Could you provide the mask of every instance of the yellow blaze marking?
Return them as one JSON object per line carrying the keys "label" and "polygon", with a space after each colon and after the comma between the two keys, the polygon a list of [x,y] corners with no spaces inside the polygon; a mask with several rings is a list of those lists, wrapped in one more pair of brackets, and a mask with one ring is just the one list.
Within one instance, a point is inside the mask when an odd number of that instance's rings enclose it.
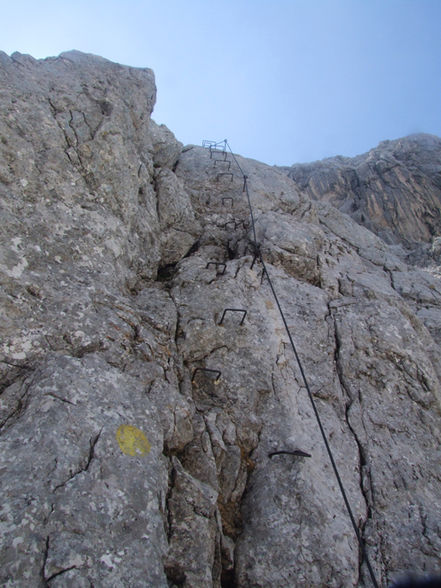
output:
{"label": "yellow blaze marking", "polygon": [[116,438],[120,448],[123,453],[132,456],[142,456],[148,454],[151,448],[151,445],[142,431],[136,427],[131,425],[121,425],[116,432]]}

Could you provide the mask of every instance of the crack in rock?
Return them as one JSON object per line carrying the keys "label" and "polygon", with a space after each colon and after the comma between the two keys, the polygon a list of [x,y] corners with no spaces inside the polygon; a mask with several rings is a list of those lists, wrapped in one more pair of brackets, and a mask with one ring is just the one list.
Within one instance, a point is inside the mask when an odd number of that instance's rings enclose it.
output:
{"label": "crack in rock", "polygon": [[95,449],[102,432],[102,428],[96,435],[89,440],[89,445],[90,445],[88,454],[85,459],[85,463],[81,466],[74,472],[64,481],[57,485],[53,488],[53,492],[55,492],[60,488],[65,486],[77,476],[82,473],[88,471],[90,466],[92,462],[95,457]]}

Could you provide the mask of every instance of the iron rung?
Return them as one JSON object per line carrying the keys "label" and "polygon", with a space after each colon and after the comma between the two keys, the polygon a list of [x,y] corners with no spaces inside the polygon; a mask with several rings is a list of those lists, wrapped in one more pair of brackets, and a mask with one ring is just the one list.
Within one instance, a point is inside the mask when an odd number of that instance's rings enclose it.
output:
{"label": "iron rung", "polygon": [[239,312],[243,314],[241,321],[239,324],[242,325],[244,321],[247,314],[247,310],[243,309],[231,308],[228,308],[224,309],[220,322],[217,324],[220,325],[222,324],[224,319],[227,312]]}
{"label": "iron rung", "polygon": [[[209,268],[210,265],[214,265],[216,267],[216,271],[217,275],[225,275],[226,265],[225,263],[217,262],[208,262],[206,266],[206,268]],[[221,265],[223,267],[222,271],[218,271],[220,270],[218,269]]]}

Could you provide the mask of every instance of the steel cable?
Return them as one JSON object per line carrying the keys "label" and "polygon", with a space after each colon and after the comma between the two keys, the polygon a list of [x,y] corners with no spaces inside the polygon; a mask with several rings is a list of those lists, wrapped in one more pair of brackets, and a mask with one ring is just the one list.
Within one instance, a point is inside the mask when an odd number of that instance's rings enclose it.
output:
{"label": "steel cable", "polygon": [[262,265],[263,271],[267,278],[271,290],[275,300],[286,331],[298,365],[303,381],[315,415],[323,440],[335,475],[349,516],[355,533],[357,538],[363,561],[365,561],[374,587],[378,588],[378,584],[367,554],[363,541],[358,528],[340,475],[330,446],[312,393],[300,358],[295,344],[290,332],[284,313],[261,252],[260,246],[257,241],[254,217],[248,186],[248,177],[244,172],[232,150],[226,138],[225,143],[244,179],[244,185],[247,197],[253,234],[253,240],[254,254],[259,260]]}

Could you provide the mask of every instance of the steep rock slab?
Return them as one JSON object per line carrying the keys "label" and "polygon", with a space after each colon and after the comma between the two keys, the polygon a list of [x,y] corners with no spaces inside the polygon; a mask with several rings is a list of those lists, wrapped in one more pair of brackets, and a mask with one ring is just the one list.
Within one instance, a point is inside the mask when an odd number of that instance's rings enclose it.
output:
{"label": "steep rock slab", "polygon": [[[421,511],[421,520],[430,520],[431,533],[435,533],[440,481],[435,471],[429,474],[434,494],[426,498],[423,480],[439,456],[440,364],[437,343],[401,297],[392,280],[395,274],[409,287],[413,279],[407,267],[381,239],[329,205],[306,203],[292,186],[286,185],[295,204],[287,214],[277,199],[272,204],[262,178],[272,177],[269,168],[238,158],[249,179],[251,198],[256,194],[254,211],[261,250],[279,269],[268,267],[275,273],[278,290],[329,433],[353,503],[362,536],[379,579],[386,583],[410,565],[396,546],[379,541],[379,537],[393,537],[401,530],[406,533],[406,552],[420,551],[419,570],[436,569],[438,562],[436,537],[428,548],[420,543],[427,530],[417,522],[404,523],[407,513]],[[369,582],[363,565],[358,572],[356,540],[349,527],[340,527],[328,536],[334,521],[318,515],[332,511],[339,523],[348,524],[333,477],[320,478],[330,468],[319,438],[312,445],[318,449],[308,478],[308,463],[300,464],[299,486],[286,484],[285,469],[278,479],[264,444],[267,436],[278,448],[303,441],[301,421],[311,412],[304,398],[300,409],[292,403],[301,393],[301,382],[293,372],[280,387],[287,400],[284,409],[272,421],[271,400],[264,403],[259,443],[250,456],[254,463],[241,510],[241,529],[235,553],[235,578],[239,585],[312,585],[345,582],[350,586]],[[247,213],[239,179],[219,177],[208,153],[194,147],[183,153],[176,170],[184,179],[195,206],[204,218],[209,258],[229,264],[220,248],[227,242],[228,256],[237,258],[236,282],[243,279],[251,230],[243,222]],[[353,338],[347,330],[342,336],[343,323],[360,335],[357,345],[361,351],[368,341],[372,348],[358,356],[357,391],[356,397],[344,378],[351,378],[356,368],[343,360]],[[204,353],[198,356],[202,360],[218,340],[216,334],[209,342],[207,319],[197,313],[190,330],[197,329],[185,344],[190,351],[202,341]],[[418,427],[424,437],[432,437],[431,451],[422,451],[414,462],[419,462],[421,470],[405,470],[398,456],[413,453],[414,427]],[[368,432],[360,414],[395,413],[403,429],[385,430],[380,422]],[[279,326],[283,355],[269,351],[276,364],[293,362]],[[376,511],[373,486],[376,475],[388,498]],[[202,289],[196,312],[223,299],[218,295],[210,303],[210,295]],[[397,494],[396,477],[404,470],[408,491]],[[337,536],[342,543],[330,559],[323,544],[334,544]],[[312,296],[308,302],[307,289],[319,285],[325,300]],[[389,339],[395,332],[401,359],[396,361]],[[436,292],[440,281],[421,270],[418,280],[432,280]],[[253,295],[252,307],[256,313],[264,282]],[[274,497],[282,487],[282,509],[274,508]],[[266,365],[260,344],[256,344],[257,364]],[[386,393],[388,374],[392,376],[395,393]],[[310,510],[295,509],[298,500],[310,504]],[[236,219],[235,225],[221,222],[229,214]],[[187,285],[201,282],[196,276],[183,280]],[[363,389],[372,401],[360,405]],[[291,254],[300,252],[301,262],[293,263]],[[317,433],[309,422],[306,430],[314,438]],[[245,378],[250,368],[244,364],[239,373]],[[273,191],[280,181],[276,171],[273,176]],[[388,449],[389,434],[398,449]],[[383,434],[388,466],[381,451]],[[231,209],[225,207],[227,197],[234,198]],[[224,367],[235,361],[221,357]],[[264,324],[267,319],[265,311],[258,318]],[[273,387],[279,380],[272,369]],[[233,294],[235,287],[230,285],[226,291]],[[269,421],[272,436],[265,431]],[[216,484],[213,467],[210,479]],[[267,349],[272,338],[266,335]],[[228,353],[223,347],[215,353]],[[277,325],[277,314],[270,315]],[[341,558],[333,564],[337,552]],[[303,247],[298,246],[303,234]],[[281,239],[277,238],[277,222]]]}

